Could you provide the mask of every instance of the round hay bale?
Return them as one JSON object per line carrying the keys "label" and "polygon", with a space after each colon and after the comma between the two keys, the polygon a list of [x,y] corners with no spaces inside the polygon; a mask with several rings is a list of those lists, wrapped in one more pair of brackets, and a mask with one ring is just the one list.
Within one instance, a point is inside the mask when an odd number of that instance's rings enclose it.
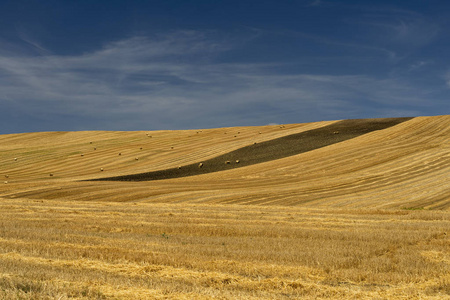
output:
{"label": "round hay bale", "polygon": [[235,161],[237,165],[238,164],[240,163],[240,160],[237,160]]}
{"label": "round hay bale", "polygon": [[4,181],[4,184],[8,184],[8,181]]}
{"label": "round hay bale", "polygon": [[199,163],[198,167],[201,168],[203,167],[203,163]]}
{"label": "round hay bale", "polygon": [[140,158],[136,157],[135,160],[138,161],[139,159]]}
{"label": "round hay bale", "polygon": [[229,161],[225,161],[225,164],[231,164],[231,162]]}
{"label": "round hay bale", "polygon": [[49,176],[52,177],[53,177],[53,173],[50,173]]}
{"label": "round hay bale", "polygon": [[14,157],[14,161],[17,161],[19,159],[15,158]]}
{"label": "round hay bale", "polygon": [[104,171],[104,169],[102,168],[100,168],[100,171]]}
{"label": "round hay bale", "polygon": [[9,175],[5,175],[5,178],[9,178]]}

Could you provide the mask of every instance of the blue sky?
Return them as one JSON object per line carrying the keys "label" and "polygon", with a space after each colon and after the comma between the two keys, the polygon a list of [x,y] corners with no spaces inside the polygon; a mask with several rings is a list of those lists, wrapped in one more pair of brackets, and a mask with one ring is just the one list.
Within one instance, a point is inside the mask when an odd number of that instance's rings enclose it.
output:
{"label": "blue sky", "polygon": [[21,132],[81,130],[147,130],[209,128],[231,126],[313,122],[323,120],[450,114],[450,2],[429,0],[389,1],[312,0],[258,1],[206,1],[196,0],[126,1],[0,0],[0,134]]}

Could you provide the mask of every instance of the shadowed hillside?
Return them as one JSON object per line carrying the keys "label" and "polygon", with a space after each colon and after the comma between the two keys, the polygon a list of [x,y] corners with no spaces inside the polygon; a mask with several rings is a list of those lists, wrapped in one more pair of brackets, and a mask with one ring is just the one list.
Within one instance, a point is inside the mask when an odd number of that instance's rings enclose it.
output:
{"label": "shadowed hillside", "polygon": [[265,162],[303,153],[350,139],[377,130],[385,129],[411,119],[412,118],[387,118],[383,119],[375,119],[345,120],[322,127],[299,133],[285,136],[275,139],[247,146],[219,156],[208,160],[170,169],[130,175],[102,178],[96,180],[133,181],[158,180],[183,177],[204,174],[237,168]]}
{"label": "shadowed hillside", "polygon": [[[0,185],[0,197],[13,198],[113,201],[141,201],[145,202],[280,205],[339,207],[420,208],[450,209],[450,184],[448,180],[450,169],[450,116],[404,119],[354,120],[273,126],[210,129],[204,130],[139,132],[59,132],[6,135],[0,136],[0,165],[6,184]],[[181,171],[194,176],[182,177],[163,180],[135,182],[85,181],[134,174],[145,174],[144,179]],[[198,162],[203,162],[203,168],[198,168]]]}

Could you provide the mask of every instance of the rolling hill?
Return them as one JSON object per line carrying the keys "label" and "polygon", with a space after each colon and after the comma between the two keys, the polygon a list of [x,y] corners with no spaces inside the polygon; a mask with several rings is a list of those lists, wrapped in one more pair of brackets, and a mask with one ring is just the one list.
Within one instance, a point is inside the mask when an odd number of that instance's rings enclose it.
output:
{"label": "rolling hill", "polygon": [[[202,130],[141,132],[53,132],[0,135],[0,169],[7,183],[0,186],[0,197],[11,198],[86,200],[106,201],[183,202],[193,203],[285,205],[348,207],[407,208],[432,208],[445,210],[450,208],[450,116],[397,119],[379,130],[369,129],[366,121],[335,121],[275,126],[225,128]],[[138,174],[140,182],[107,182],[104,178],[129,178]],[[184,171],[196,176],[167,176],[168,172]],[[162,180],[154,181],[155,174],[163,174]],[[354,133],[346,135],[345,129],[353,128]],[[197,167],[200,162],[205,165],[201,168]],[[297,142],[289,144],[289,138]]]}
{"label": "rolling hill", "polygon": [[178,131],[126,132],[47,132],[0,135],[0,174],[4,181],[0,186],[0,299],[384,299],[450,299],[450,115],[430,117],[350,120],[254,127],[241,127]]}

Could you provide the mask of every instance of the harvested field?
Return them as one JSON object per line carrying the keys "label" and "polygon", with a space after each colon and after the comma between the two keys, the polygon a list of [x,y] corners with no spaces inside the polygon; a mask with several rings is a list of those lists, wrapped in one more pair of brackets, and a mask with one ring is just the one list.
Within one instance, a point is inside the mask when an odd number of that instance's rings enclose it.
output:
{"label": "harvested field", "polygon": [[348,298],[415,299],[450,297],[450,260],[448,232],[450,221],[448,213],[441,211],[336,210],[262,206],[79,202],[55,200],[3,199],[0,203],[0,298],[13,299],[17,296],[34,299],[45,296],[54,299],[74,298],[79,299],[209,299],[213,298],[242,299]]}
{"label": "harvested field", "polygon": [[144,173],[112,177],[97,179],[95,180],[130,181],[135,181],[158,180],[191,176],[221,171],[260,163],[296,155],[347,140],[377,130],[381,130],[401,123],[412,118],[388,118],[384,119],[375,119],[345,120],[318,128],[258,143],[253,144],[213,158],[199,163],[195,163],[175,168]]}
{"label": "harvested field", "polygon": [[[353,126],[356,134],[347,139],[345,129],[334,127],[350,123],[335,121],[274,126],[206,129],[200,130],[139,132],[52,132],[0,135],[0,174],[7,183],[0,184],[0,299],[299,299],[450,299],[450,116],[412,118],[360,134],[363,127]],[[192,176],[150,181],[90,181],[96,179],[182,168],[203,162],[202,173],[215,158],[224,170]],[[293,143],[315,130],[329,137],[340,141],[305,152],[291,146],[269,152],[267,147],[280,147],[279,142]],[[245,162],[252,153],[257,156],[257,163]],[[281,152],[283,156],[267,160],[267,156]]]}

